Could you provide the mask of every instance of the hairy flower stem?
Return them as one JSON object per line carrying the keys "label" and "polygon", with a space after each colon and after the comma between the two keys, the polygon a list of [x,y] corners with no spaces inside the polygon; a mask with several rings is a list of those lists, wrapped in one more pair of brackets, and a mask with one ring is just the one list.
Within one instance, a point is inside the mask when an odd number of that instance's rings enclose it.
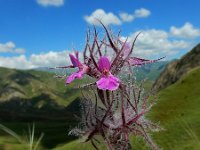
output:
{"label": "hairy flower stem", "polygon": [[[158,149],[149,136],[149,132],[156,129],[156,126],[148,120],[144,116],[150,109],[153,103],[147,102],[149,95],[144,93],[143,83],[138,86],[132,66],[140,66],[149,63],[153,63],[163,58],[152,60],[148,60],[136,57],[132,55],[136,40],[139,34],[136,35],[135,40],[130,44],[128,39],[122,41],[122,39],[119,32],[117,36],[112,34],[101,21],[99,21],[105,30],[105,34],[102,39],[95,27],[93,35],[88,29],[86,40],[86,45],[83,54],[83,61],[80,61],[78,52],[75,52],[75,55],[69,54],[72,65],[63,67],[66,68],[77,68],[79,72],[72,73],[66,80],[66,84],[70,84],[74,79],[82,79],[86,74],[96,81],[81,87],[87,87],[87,89],[83,95],[82,114],[81,112],[82,117],[80,121],[80,126],[73,129],[68,133],[84,138],[85,143],[86,142],[90,141],[94,148],[94,149],[99,150],[100,141],[97,139],[101,139],[107,147],[107,150],[133,150],[129,136],[142,137],[152,150],[156,150]],[[108,47],[109,51],[106,51]]]}

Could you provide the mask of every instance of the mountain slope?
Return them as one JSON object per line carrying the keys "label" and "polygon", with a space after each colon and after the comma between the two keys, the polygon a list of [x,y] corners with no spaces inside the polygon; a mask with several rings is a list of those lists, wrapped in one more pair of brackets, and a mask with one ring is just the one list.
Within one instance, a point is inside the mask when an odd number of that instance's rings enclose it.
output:
{"label": "mountain slope", "polygon": [[200,106],[200,67],[191,70],[182,77],[179,81],[163,90],[160,91],[158,95],[158,102],[153,108],[149,116],[156,121],[159,121],[161,125],[165,128],[165,130],[155,135],[155,138],[161,147],[165,147],[167,150],[173,149],[177,150],[190,149],[195,150],[200,149],[200,118],[199,120],[200,112],[199,110]]}
{"label": "mountain slope", "polygon": [[[32,70],[27,70],[25,71],[12,69],[0,68],[0,120],[8,120],[6,121],[12,120],[17,121],[17,120],[21,121],[41,120],[48,120],[65,119],[60,115],[63,114],[70,113],[65,110],[68,105],[73,101],[80,96],[80,91],[72,87],[83,81],[77,81],[67,86],[64,85],[66,81],[59,79],[55,79],[52,73],[36,71]],[[50,111],[52,116],[47,115]],[[59,116],[61,117],[54,117]]]}
{"label": "mountain slope", "polygon": [[[60,105],[67,105],[78,96],[74,92],[78,90],[73,89],[73,88],[76,83],[73,84],[73,83],[68,86],[64,86],[65,81],[63,80],[53,78],[54,74],[46,72],[43,72],[31,70],[19,70],[3,68],[0,68],[0,102],[7,101],[9,101],[13,99],[31,99],[40,95],[47,95],[53,99],[54,99],[57,104]],[[65,100],[67,99],[68,101]]]}
{"label": "mountain slope", "polygon": [[174,83],[180,79],[183,75],[192,69],[198,66],[200,66],[200,44],[199,44],[195,47],[189,52],[185,55],[179,60],[176,60],[168,64],[164,70],[160,75],[156,81],[153,85],[153,88],[157,91],[158,91],[165,88],[166,87]]}

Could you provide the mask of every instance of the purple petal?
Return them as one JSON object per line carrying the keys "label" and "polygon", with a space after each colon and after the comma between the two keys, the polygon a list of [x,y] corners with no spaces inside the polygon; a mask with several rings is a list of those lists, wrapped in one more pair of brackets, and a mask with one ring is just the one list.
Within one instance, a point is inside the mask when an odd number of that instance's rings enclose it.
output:
{"label": "purple petal", "polygon": [[108,58],[104,56],[100,57],[100,58],[98,62],[98,66],[100,71],[103,72],[105,70],[110,70],[110,62]]}
{"label": "purple petal", "polygon": [[82,78],[84,74],[85,73],[81,70],[82,71],[79,71],[75,73],[74,73],[67,77],[66,81],[66,85],[67,84],[71,83],[74,79],[79,78],[77,79],[82,79]]}
{"label": "purple petal", "polygon": [[75,58],[72,54],[69,54],[71,62],[72,62],[73,66],[77,67],[82,64],[80,62],[78,59],[79,58]]}
{"label": "purple petal", "polygon": [[135,57],[131,57],[131,59],[130,57],[128,61],[129,63],[129,64],[133,66],[137,66],[147,64],[156,62],[164,58],[164,57],[154,60],[149,60]]}
{"label": "purple petal", "polygon": [[99,79],[96,83],[97,83],[97,87],[102,90],[110,90],[112,91],[118,89],[120,82],[120,80],[116,77],[112,75],[107,76],[109,77],[104,76]]}

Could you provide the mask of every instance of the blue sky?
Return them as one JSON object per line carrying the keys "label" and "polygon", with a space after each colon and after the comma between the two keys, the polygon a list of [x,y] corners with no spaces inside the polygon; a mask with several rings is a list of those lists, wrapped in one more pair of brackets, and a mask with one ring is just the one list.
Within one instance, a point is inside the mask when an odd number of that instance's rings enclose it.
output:
{"label": "blue sky", "polygon": [[138,40],[137,47],[135,50],[136,55],[140,55],[146,58],[156,58],[164,55],[169,59],[179,58],[198,43],[200,39],[200,20],[198,14],[200,14],[199,8],[200,2],[199,0],[128,0],[42,0],[0,0],[0,66],[25,69],[35,67],[60,65],[66,63],[71,63],[67,60],[67,54],[74,48],[75,48],[81,51],[84,46],[85,36],[87,27],[92,24],[96,24],[99,29],[102,29],[96,23],[94,19],[99,17],[105,24],[112,27],[114,31],[122,30],[122,37],[129,37],[130,42],[138,31],[142,31],[143,35]]}

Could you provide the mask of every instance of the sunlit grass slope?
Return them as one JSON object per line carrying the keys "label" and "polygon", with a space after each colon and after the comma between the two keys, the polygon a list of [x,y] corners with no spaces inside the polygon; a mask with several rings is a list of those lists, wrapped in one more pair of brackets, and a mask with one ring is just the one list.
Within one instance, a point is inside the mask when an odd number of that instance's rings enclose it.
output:
{"label": "sunlit grass slope", "polygon": [[191,149],[197,150],[200,149],[200,91],[200,67],[199,67],[192,70],[182,77],[179,81],[165,89],[161,91],[158,95],[158,102],[153,109],[149,115],[152,119],[156,121],[160,121],[160,123],[166,130],[154,135],[158,144],[165,149],[173,150]]}
{"label": "sunlit grass slope", "polygon": [[[157,95],[158,99],[157,103],[149,113],[147,116],[148,117],[155,122],[160,122],[160,126],[164,128],[165,130],[155,133],[152,135],[154,139],[159,146],[160,147],[165,150],[200,150],[200,67],[192,70],[181,78],[179,81],[174,84],[163,90]],[[58,146],[55,150],[91,150],[93,149],[90,144],[81,143],[77,141],[74,141],[67,144]],[[146,150],[148,149],[144,144],[143,140],[138,138],[133,138],[132,143],[134,149],[142,150]]]}

